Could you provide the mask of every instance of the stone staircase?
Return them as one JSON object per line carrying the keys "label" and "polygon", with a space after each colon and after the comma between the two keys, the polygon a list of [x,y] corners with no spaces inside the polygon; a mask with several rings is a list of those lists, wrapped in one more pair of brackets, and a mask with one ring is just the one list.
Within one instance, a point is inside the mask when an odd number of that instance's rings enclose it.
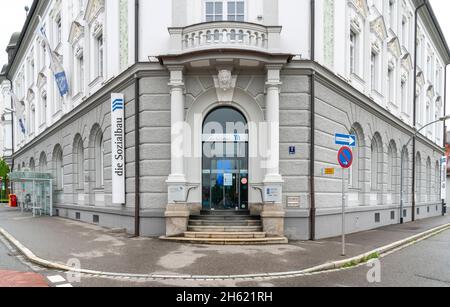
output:
{"label": "stone staircase", "polygon": [[213,211],[201,211],[200,215],[194,215],[189,218],[188,230],[183,236],[164,238],[163,239],[172,241],[199,244],[230,245],[256,245],[279,244],[287,244],[288,240],[284,237],[269,237],[263,230],[262,222],[260,216],[252,216],[249,211],[244,211],[217,210]]}

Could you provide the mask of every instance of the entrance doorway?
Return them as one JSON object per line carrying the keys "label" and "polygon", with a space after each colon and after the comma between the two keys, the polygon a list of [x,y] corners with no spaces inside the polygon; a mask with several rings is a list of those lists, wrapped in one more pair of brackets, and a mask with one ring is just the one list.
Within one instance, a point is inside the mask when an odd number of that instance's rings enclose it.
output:
{"label": "entrance doorway", "polygon": [[244,115],[236,109],[229,107],[220,107],[209,113],[203,124],[203,130],[202,141],[203,149],[202,202],[203,210],[248,210],[249,165],[248,144],[249,138],[247,121]]}

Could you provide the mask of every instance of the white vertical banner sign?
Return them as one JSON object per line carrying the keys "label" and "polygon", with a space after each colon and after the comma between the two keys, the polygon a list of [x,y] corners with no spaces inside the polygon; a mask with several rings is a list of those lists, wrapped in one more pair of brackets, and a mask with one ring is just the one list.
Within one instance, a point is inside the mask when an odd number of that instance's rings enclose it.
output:
{"label": "white vertical banner sign", "polygon": [[125,110],[124,94],[111,94],[111,130],[112,136],[111,140],[112,148],[112,204],[125,204],[125,176],[126,172],[125,163],[125,115],[124,108]]}
{"label": "white vertical banner sign", "polygon": [[441,158],[441,198],[442,200],[446,200],[447,196],[447,157],[445,156]]}

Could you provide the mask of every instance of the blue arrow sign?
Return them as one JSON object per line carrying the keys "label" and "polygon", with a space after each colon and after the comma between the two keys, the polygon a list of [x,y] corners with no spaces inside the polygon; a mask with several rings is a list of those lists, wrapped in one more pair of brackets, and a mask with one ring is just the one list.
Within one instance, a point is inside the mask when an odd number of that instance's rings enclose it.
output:
{"label": "blue arrow sign", "polygon": [[355,135],[337,134],[335,136],[335,143],[336,145],[345,146],[356,147],[357,144]]}

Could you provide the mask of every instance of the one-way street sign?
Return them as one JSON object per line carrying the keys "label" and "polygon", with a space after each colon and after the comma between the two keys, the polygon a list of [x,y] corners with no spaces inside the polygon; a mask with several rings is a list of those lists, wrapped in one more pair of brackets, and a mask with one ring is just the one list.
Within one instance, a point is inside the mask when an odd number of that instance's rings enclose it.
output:
{"label": "one-way street sign", "polygon": [[345,146],[356,147],[356,137],[355,135],[337,134],[335,136],[335,143],[336,145]]}

